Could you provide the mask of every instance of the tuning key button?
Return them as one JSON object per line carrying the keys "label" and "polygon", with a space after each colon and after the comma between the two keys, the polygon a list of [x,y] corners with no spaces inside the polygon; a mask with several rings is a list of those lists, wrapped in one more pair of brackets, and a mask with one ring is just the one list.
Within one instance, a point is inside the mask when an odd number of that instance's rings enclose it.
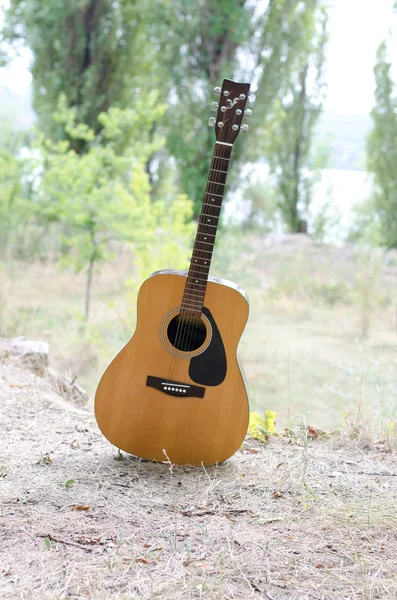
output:
{"label": "tuning key button", "polygon": [[249,126],[247,124],[243,124],[241,127],[241,131],[243,132],[247,132],[249,130]]}
{"label": "tuning key button", "polygon": [[215,117],[210,117],[208,123],[209,126],[212,127],[215,125],[216,121]]}
{"label": "tuning key button", "polygon": [[250,103],[254,103],[256,100],[256,96],[254,94],[250,94],[248,98],[248,100]]}
{"label": "tuning key button", "polygon": [[220,95],[221,93],[221,89],[220,87],[216,87],[214,88],[214,92],[216,95]]}
{"label": "tuning key button", "polygon": [[252,113],[252,110],[250,109],[246,109],[245,112],[245,117],[247,117],[247,118],[251,117]]}
{"label": "tuning key button", "polygon": [[217,102],[213,102],[211,105],[211,110],[213,111],[217,111],[219,106]]}

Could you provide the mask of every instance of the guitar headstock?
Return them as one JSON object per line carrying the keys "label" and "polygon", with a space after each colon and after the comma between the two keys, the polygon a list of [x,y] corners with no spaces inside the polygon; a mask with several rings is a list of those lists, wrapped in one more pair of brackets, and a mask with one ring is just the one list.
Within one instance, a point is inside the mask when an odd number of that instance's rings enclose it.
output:
{"label": "guitar headstock", "polygon": [[247,109],[247,101],[254,102],[256,97],[253,95],[249,96],[250,83],[238,83],[224,78],[222,88],[216,87],[213,92],[219,96],[219,103],[215,102],[212,105],[212,109],[217,111],[216,117],[209,118],[209,126],[215,126],[216,139],[223,142],[233,144],[235,140],[241,131],[245,132],[248,131],[248,125],[242,123],[244,117],[250,117],[252,113],[251,109]]}

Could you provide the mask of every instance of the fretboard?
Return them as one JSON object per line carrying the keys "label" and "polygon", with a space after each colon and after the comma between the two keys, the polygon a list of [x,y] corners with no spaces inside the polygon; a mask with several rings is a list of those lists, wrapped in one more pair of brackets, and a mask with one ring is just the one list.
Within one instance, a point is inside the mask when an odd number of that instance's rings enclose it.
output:
{"label": "fretboard", "polygon": [[201,313],[204,301],[214,245],[220,214],[231,153],[233,145],[216,142],[200,216],[190,265],[181,306],[181,313],[197,315]]}

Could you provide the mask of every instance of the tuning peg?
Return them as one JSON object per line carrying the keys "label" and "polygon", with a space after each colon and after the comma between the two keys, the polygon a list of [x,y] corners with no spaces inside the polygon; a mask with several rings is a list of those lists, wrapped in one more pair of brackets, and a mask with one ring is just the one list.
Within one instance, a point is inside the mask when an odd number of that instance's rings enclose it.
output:
{"label": "tuning peg", "polygon": [[216,87],[214,88],[214,92],[216,95],[220,95],[221,93],[221,89],[220,87]]}
{"label": "tuning peg", "polygon": [[212,102],[211,106],[211,110],[213,111],[217,111],[219,106],[217,102]]}
{"label": "tuning peg", "polygon": [[210,117],[208,123],[209,126],[212,127],[215,125],[216,121],[215,117]]}
{"label": "tuning peg", "polygon": [[250,94],[248,98],[248,100],[251,104],[255,102],[256,100],[256,96],[254,94]]}
{"label": "tuning peg", "polygon": [[252,114],[252,110],[250,109],[246,109],[245,112],[245,116],[246,118],[250,118]]}
{"label": "tuning peg", "polygon": [[249,128],[250,127],[246,124],[243,124],[241,127],[241,131],[244,132],[248,132]]}

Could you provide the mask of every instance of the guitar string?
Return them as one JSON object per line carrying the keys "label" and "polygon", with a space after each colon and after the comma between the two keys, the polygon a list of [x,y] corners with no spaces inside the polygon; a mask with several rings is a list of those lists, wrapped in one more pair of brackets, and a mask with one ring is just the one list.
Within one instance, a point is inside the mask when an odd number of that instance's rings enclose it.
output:
{"label": "guitar string", "polygon": [[[180,342],[182,349],[188,340],[192,330],[196,323],[197,319],[195,311],[184,308],[180,314],[175,341],[175,346],[178,348]],[[192,258],[187,276],[186,284],[188,283],[190,278],[194,277],[193,272],[194,266],[193,261],[197,255],[200,259],[203,250],[200,246],[199,237],[199,232],[198,230],[193,249]],[[186,285],[185,288],[182,300],[186,300],[185,293],[188,289],[194,300],[191,301],[192,305],[194,301],[201,302],[197,289],[195,290],[193,285],[188,286]],[[220,165],[217,162],[217,155],[213,155],[211,163],[210,173],[208,181],[210,178],[212,168],[215,168]],[[172,377],[173,367],[180,365],[173,359],[170,366],[170,378]],[[206,207],[203,206],[199,219],[199,226],[203,215],[210,214],[205,212]],[[207,182],[206,191],[205,190],[204,200],[210,192],[209,189],[212,185]],[[194,348],[195,338],[190,340]],[[187,317],[187,325],[183,314],[184,312]],[[190,351],[190,343],[185,350]],[[219,181],[215,181],[215,183],[219,183]],[[185,360],[179,358],[179,360]]]}
{"label": "guitar string", "polygon": [[[221,148],[221,156],[215,155],[215,166],[216,171],[215,180],[214,182],[216,185],[221,184],[225,185],[226,182],[228,169],[226,169],[226,176],[222,184],[222,175],[219,171],[224,169],[216,169],[216,168],[222,165],[221,161],[224,160],[227,154],[226,148]],[[234,111],[229,131],[229,137],[225,138],[229,144],[230,142],[233,130],[232,128],[235,123],[236,117],[236,111],[240,103],[240,99],[238,99],[237,105]],[[210,264],[209,266],[207,275],[206,288],[204,291],[204,297],[202,301],[202,306],[204,305],[205,295],[206,295]],[[221,201],[219,205],[218,218],[218,223],[220,216],[222,203],[223,201],[224,190],[223,189]],[[194,348],[196,344],[197,332],[197,328],[192,340],[192,348]],[[215,238],[214,238],[212,247],[210,260],[207,262],[211,263],[215,242]],[[206,208],[204,205],[202,213],[204,217],[211,214],[206,212]],[[227,112],[225,110],[223,122],[225,125]],[[223,131],[222,127],[221,139],[218,141],[225,141],[222,137]],[[213,172],[211,175],[211,181],[213,181]],[[229,155],[229,159],[231,155],[232,146]],[[188,331],[188,336],[192,334]],[[201,319],[201,313],[199,318]]]}
{"label": "guitar string", "polygon": [[[211,181],[208,187],[210,187],[214,184],[215,186],[226,183],[226,178],[224,178],[224,182],[220,181],[223,179],[220,172],[218,172],[224,169],[216,169],[220,167],[227,153],[225,149],[221,148],[221,155],[216,154],[213,158],[210,171]],[[191,319],[192,324],[188,323],[188,327],[185,328],[186,332],[184,337],[187,339],[182,341],[182,346],[187,346],[187,350],[190,351],[196,346],[197,332],[197,324],[194,332],[194,329],[196,318]],[[204,298],[200,299],[198,292],[196,292],[198,301],[203,307],[206,292],[205,288],[204,294]],[[211,215],[206,206],[204,206],[201,215],[205,216]],[[198,246],[197,250],[199,251],[203,250],[200,246],[204,245],[199,239],[197,244]],[[219,217],[223,198],[223,192],[222,197],[219,207],[216,204],[216,208],[219,208],[218,215]],[[211,262],[215,239],[214,240],[214,244],[212,245],[211,256],[208,262]],[[224,141],[222,134],[219,141]],[[226,113],[225,111],[223,123],[226,119]],[[214,168],[216,174],[212,173],[211,172]],[[208,282],[208,272],[207,276],[206,287]],[[221,190],[216,187],[217,192]],[[198,319],[201,320],[201,313]],[[188,344],[190,337],[190,347]],[[232,129],[230,129],[230,134],[231,136]],[[211,195],[211,189],[208,193]],[[231,137],[226,139],[231,139]]]}
{"label": "guitar string", "polygon": [[[182,328],[182,341],[181,345],[182,349],[186,345],[186,350],[190,351],[195,347],[197,336],[197,329],[195,311],[191,311],[192,315],[189,320],[187,326],[184,321]],[[212,184],[218,185],[221,184],[221,173],[217,173],[222,169],[216,169],[222,164],[221,161],[224,160],[227,153],[225,148],[221,148],[221,156],[217,154],[213,157],[210,172],[211,182],[206,186],[210,188]],[[201,216],[215,216],[217,215],[210,213],[205,205],[200,215],[199,224],[200,226]],[[229,137],[225,138],[230,142],[233,130],[232,127],[236,119],[236,113],[234,110],[234,118],[230,128]],[[203,307],[206,290],[205,290],[203,299],[199,298],[198,291],[192,290],[196,295],[198,301]],[[213,207],[219,209],[218,217],[220,217],[220,212],[223,199],[223,193],[220,204]],[[197,243],[197,251],[201,253],[203,249],[199,247],[203,243],[198,240]],[[196,242],[195,244],[192,257],[192,261],[194,257],[196,249]],[[223,131],[222,130],[219,142],[220,141],[225,141],[222,135]],[[210,260],[207,262],[211,262],[214,245],[213,243]],[[212,190],[208,192],[206,190],[205,196],[210,195]],[[226,112],[225,110],[223,122],[225,123],[226,117]],[[215,170],[217,174],[211,174],[211,170]],[[237,109],[240,103],[240,98],[236,108]],[[207,279],[206,286],[208,282],[208,272],[207,275]],[[198,319],[201,320],[201,313]],[[195,267],[191,262],[191,267]],[[195,332],[193,336],[192,334],[195,328]],[[178,363],[175,364],[178,368]],[[224,182],[226,184],[226,177]],[[229,155],[231,157],[231,151]]]}
{"label": "guitar string", "polygon": [[[182,348],[187,345],[186,351],[190,351],[194,348],[196,337],[191,336],[191,332],[196,325],[197,320],[196,311],[186,308],[181,311],[174,345],[178,348],[180,342]],[[189,274],[194,268],[193,261],[197,256],[197,260],[202,259],[202,245],[199,240],[199,236],[196,235],[191,261],[186,282],[188,283]],[[177,380],[177,375],[173,377],[173,373],[180,363],[176,362],[184,359],[177,357],[178,359],[172,358],[169,371],[169,378]],[[184,290],[183,300],[185,296],[186,289],[188,289],[193,298],[192,302],[197,300],[200,303],[205,301],[200,299],[198,291],[192,285]],[[210,170],[209,179],[211,175],[211,170],[221,165],[218,159],[224,160],[224,156],[213,155]],[[209,216],[216,216],[215,212],[207,212],[207,207],[203,206],[199,219],[199,227],[202,221],[202,217]],[[207,184],[204,199],[211,194],[211,185],[207,180]],[[220,179],[216,178],[214,184],[220,184]],[[187,317],[187,324],[182,313],[183,311]],[[186,344],[189,340],[189,335],[191,344]],[[213,209],[219,208],[216,204]],[[192,272],[189,277],[194,277]],[[199,319],[202,319],[200,314]]]}
{"label": "guitar string", "polygon": [[[184,320],[181,332],[181,348],[186,347],[187,352],[192,351],[196,343],[198,329],[197,325],[201,320],[201,309],[199,317],[195,314],[197,311],[192,310],[188,312],[187,326]],[[224,160],[227,151],[221,148],[221,157],[214,152],[211,163],[209,178],[207,184],[204,199],[211,194],[211,189],[212,185],[219,185],[221,183],[221,173],[219,173],[217,167],[221,166],[221,160]],[[200,214],[198,230],[193,250],[191,263],[189,271],[192,271],[191,277],[199,277],[199,273],[195,276],[193,272],[197,272],[193,262],[196,256],[204,262],[204,259],[200,257],[204,251],[203,244],[200,240],[200,236],[203,237],[202,233],[199,229],[202,217],[209,216],[215,216],[215,213],[209,212],[206,206],[203,206]],[[187,288],[197,300],[202,307],[204,303],[204,298],[200,298],[199,291],[192,286]],[[219,207],[217,205],[213,208],[219,208],[219,215],[220,215],[221,202]],[[213,247],[208,261],[212,258]],[[207,279],[205,286],[208,284],[208,272]],[[226,114],[224,114],[224,123],[226,118]],[[214,176],[213,169],[216,173]]]}
{"label": "guitar string", "polygon": [[[184,311],[188,316],[187,325],[181,311],[175,339],[175,345],[178,349],[179,342],[182,348],[186,347],[186,351],[190,352],[195,348],[197,339],[198,329],[197,325],[201,320],[201,310],[197,320],[196,310]],[[223,197],[223,192],[219,206],[214,204],[214,209],[220,209],[212,214],[212,207],[203,206],[199,219],[198,230],[192,254],[192,259],[189,270],[196,272],[199,280],[200,271],[196,271],[200,265],[194,266],[193,261],[200,259],[204,261],[200,256],[196,259],[197,253],[201,255],[205,250],[199,246],[203,245],[199,238],[204,237],[205,233],[210,233],[205,231],[206,226],[203,217],[214,217],[218,211],[218,227]],[[228,168],[218,169],[223,165],[227,153],[226,149],[221,148],[221,155],[215,154],[212,159],[210,171],[210,175],[211,179],[207,186],[204,198],[214,192],[210,189],[213,184],[217,185],[226,183]],[[187,288],[203,308],[206,290],[204,292],[204,297],[198,290],[194,290],[194,287],[185,288],[183,299]],[[236,111],[240,103],[239,98],[234,114],[233,120],[230,128],[229,135],[226,139],[229,144],[233,131],[232,127],[235,123],[236,117]],[[172,359],[169,372],[169,379],[172,379],[173,366],[177,369],[180,363]],[[207,262],[211,262],[214,247],[215,243],[216,229],[211,251],[211,255]],[[209,274],[209,267],[207,268],[205,288],[207,287]],[[226,176],[222,182],[222,170],[226,170]],[[225,141],[222,130],[219,141]],[[226,117],[226,112],[225,110],[223,122],[225,123]],[[200,232],[200,224],[204,230]],[[175,373],[175,380],[178,379]],[[185,359],[178,358],[180,361]],[[232,155],[230,151],[229,157]],[[182,320],[182,328],[180,326]],[[216,188],[217,192],[220,189]],[[215,177],[213,171],[215,171]]]}

